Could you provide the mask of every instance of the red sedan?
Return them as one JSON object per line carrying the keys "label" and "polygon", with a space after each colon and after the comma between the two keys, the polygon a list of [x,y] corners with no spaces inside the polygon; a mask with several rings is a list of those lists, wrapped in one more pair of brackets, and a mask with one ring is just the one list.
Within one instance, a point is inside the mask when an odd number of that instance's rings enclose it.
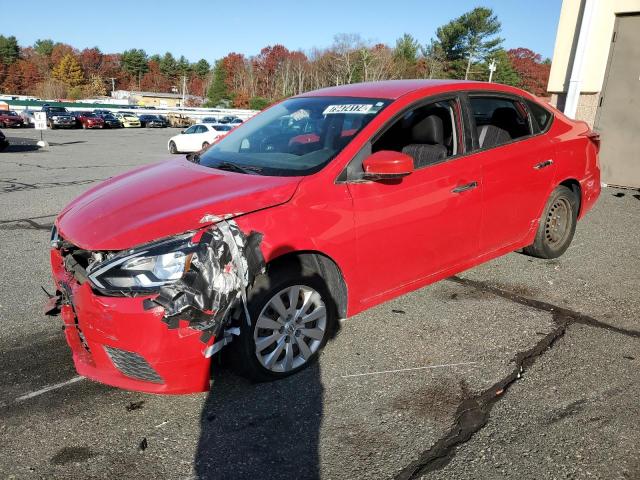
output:
{"label": "red sedan", "polygon": [[4,110],[0,110],[0,127],[4,128],[9,127],[24,127],[24,121],[22,117],[18,113],[14,111]]}
{"label": "red sedan", "polygon": [[542,258],[556,258],[569,247],[578,221],[591,209],[600,194],[599,139],[585,123],[572,120],[524,91],[494,83],[408,80],[339,86],[311,92],[283,101],[246,122],[204,152],[149,165],[108,180],[82,194],[58,215],[52,235],[51,263],[58,294],[49,301],[49,313],[61,313],[78,373],[89,378],[122,388],[161,393],[195,392],[209,389],[211,356],[230,343],[239,366],[253,379],[266,380],[291,375],[315,360],[339,320],[514,250]]}
{"label": "red sedan", "polygon": [[104,119],[96,114],[92,112],[78,112],[76,116],[76,121],[80,123],[81,128],[86,129],[100,128],[100,129],[104,128],[105,124]]}

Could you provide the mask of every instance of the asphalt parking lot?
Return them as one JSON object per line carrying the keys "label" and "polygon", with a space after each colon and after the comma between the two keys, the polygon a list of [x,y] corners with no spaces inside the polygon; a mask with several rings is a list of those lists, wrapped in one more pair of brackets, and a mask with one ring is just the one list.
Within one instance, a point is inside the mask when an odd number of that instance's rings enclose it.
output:
{"label": "asphalt parking lot", "polygon": [[59,319],[41,315],[45,296],[40,287],[51,288],[48,260],[49,231],[55,215],[63,206],[91,185],[135,166],[167,158],[166,141],[178,129],[130,129],[111,131],[47,131],[48,151],[33,148],[37,133],[32,130],[5,130],[14,147],[0,154],[0,326],[0,476],[4,478],[317,478],[329,479],[574,478],[640,479],[640,196],[638,192],[605,188],[597,207],[579,224],[573,245],[561,259],[544,261],[514,253],[347,319],[337,337],[328,344],[318,364],[300,374],[275,383],[251,384],[223,364],[216,365],[211,393],[185,396],[157,396],[118,390],[76,377]]}

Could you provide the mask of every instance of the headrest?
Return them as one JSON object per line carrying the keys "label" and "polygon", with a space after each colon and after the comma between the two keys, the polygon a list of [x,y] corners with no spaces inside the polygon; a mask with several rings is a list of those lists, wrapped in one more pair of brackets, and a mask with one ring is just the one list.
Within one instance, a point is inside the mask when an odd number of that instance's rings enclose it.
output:
{"label": "headrest", "polygon": [[498,127],[508,130],[517,126],[520,119],[518,114],[513,108],[505,107],[501,107],[494,110],[491,120],[492,124]]}
{"label": "headrest", "polygon": [[444,144],[443,127],[442,119],[436,115],[429,115],[412,127],[411,131],[412,141],[419,144]]}

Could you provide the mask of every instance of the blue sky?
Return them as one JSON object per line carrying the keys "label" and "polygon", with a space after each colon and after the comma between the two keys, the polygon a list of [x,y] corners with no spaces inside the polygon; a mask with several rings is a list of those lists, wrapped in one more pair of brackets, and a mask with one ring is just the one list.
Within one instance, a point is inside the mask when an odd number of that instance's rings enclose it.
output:
{"label": "blue sky", "polygon": [[404,32],[410,33],[422,43],[428,42],[439,26],[478,5],[492,8],[502,23],[502,34],[506,48],[527,47],[547,57],[552,56],[561,0],[461,0],[445,1],[423,0],[306,0],[226,0],[222,1],[190,0],[181,2],[160,0],[110,0],[98,2],[67,0],[38,0],[22,1],[0,0],[0,35],[15,35],[21,45],[31,45],[37,38],[49,38],[81,48],[97,46],[105,53],[119,52],[131,48],[144,48],[148,54],[170,52],[177,56],[184,55],[193,62],[203,57],[210,62],[233,51],[250,55],[255,54],[264,46],[280,43],[291,49],[309,50],[314,47],[324,48],[330,45],[336,33],[358,33],[366,40],[393,45]]}

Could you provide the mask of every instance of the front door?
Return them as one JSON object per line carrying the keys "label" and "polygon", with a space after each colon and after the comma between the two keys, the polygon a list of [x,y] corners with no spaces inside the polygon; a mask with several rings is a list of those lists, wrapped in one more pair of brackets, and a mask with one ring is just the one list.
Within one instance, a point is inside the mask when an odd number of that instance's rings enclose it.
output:
{"label": "front door", "polygon": [[459,104],[456,99],[427,105],[408,112],[391,126],[372,146],[372,151],[388,150],[401,151],[414,156],[415,171],[397,182],[350,182],[348,187],[353,200],[360,282],[364,285],[363,302],[366,303],[376,297],[411,284],[474,257],[477,253],[481,215],[482,180],[480,166],[470,157],[465,157],[460,134]]}

